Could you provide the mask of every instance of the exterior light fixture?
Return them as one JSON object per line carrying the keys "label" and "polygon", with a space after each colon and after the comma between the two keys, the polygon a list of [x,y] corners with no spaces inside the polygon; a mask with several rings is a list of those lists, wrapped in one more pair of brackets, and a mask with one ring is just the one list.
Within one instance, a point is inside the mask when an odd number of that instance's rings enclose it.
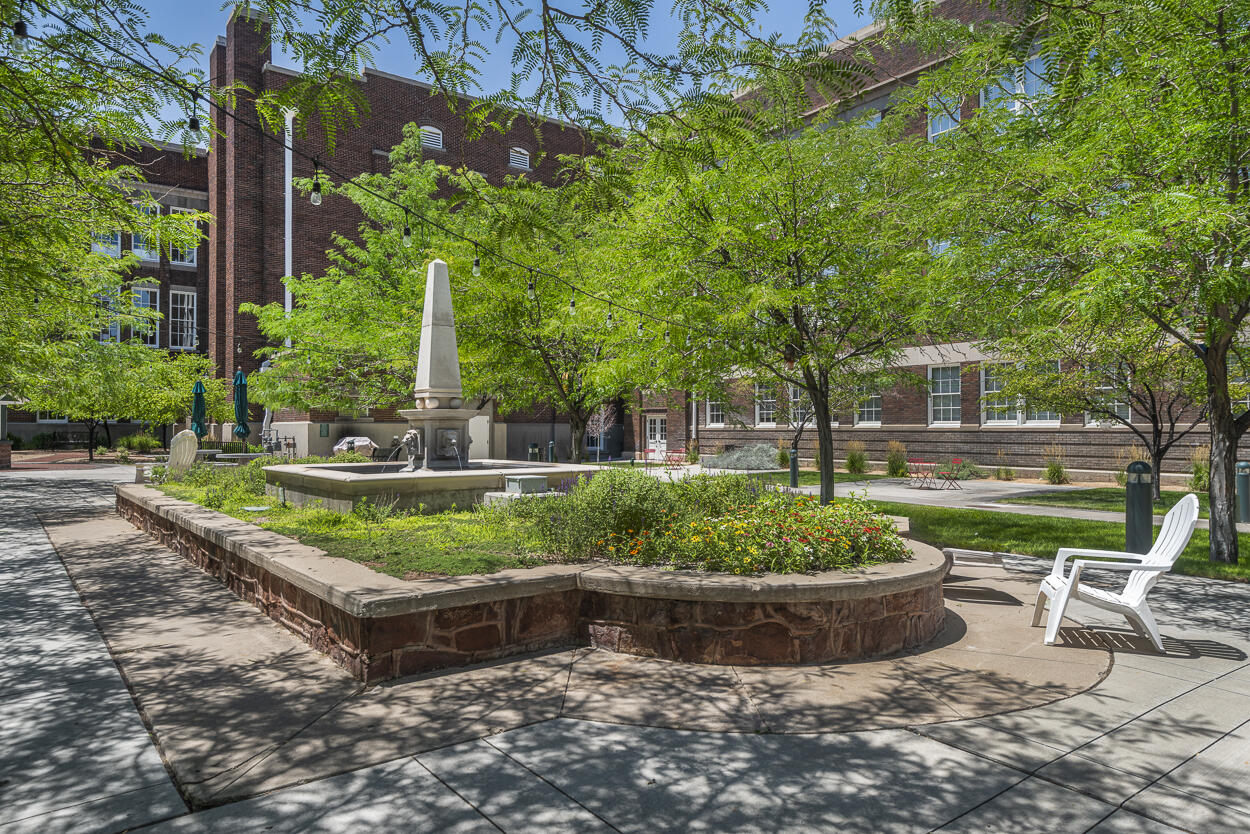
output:
{"label": "exterior light fixture", "polygon": [[640,319],[637,326],[636,335],[639,337],[643,337],[645,332],[642,320]]}
{"label": "exterior light fixture", "polygon": [[575,314],[576,310],[576,292],[570,298],[569,306],[568,310],[570,315]]}
{"label": "exterior light fixture", "polygon": [[605,324],[608,329],[612,329],[615,323],[613,313],[611,309],[609,309],[606,317]]}
{"label": "exterior light fixture", "polygon": [[188,118],[187,127],[190,132],[199,134],[200,129],[200,123],[198,117],[194,113]]}
{"label": "exterior light fixture", "polygon": [[666,326],[664,334],[664,339],[666,344],[671,343],[671,336],[670,329]]}
{"label": "exterior light fixture", "polygon": [[19,18],[13,25],[13,32],[15,36],[15,51],[21,54],[25,53],[30,49],[28,26],[24,19]]}
{"label": "exterior light fixture", "polygon": [[475,277],[480,277],[481,273],[481,259],[475,243],[475,256],[473,260],[472,273]]}
{"label": "exterior light fixture", "polygon": [[412,243],[412,236],[407,213],[405,211],[405,224],[403,230],[402,242],[404,247],[411,247]]}
{"label": "exterior light fixture", "polygon": [[529,272],[529,278],[527,282],[527,296],[532,302],[536,297],[534,275],[532,268]]}
{"label": "exterior light fixture", "polygon": [[322,197],[321,188],[319,180],[319,164],[314,160],[314,180],[310,197],[310,201],[313,206],[320,206],[322,203]]}

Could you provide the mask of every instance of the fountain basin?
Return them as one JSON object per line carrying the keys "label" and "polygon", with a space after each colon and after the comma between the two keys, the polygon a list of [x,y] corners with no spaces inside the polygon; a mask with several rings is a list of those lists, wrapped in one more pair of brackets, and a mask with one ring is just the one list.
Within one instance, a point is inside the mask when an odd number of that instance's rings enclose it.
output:
{"label": "fountain basin", "polygon": [[544,476],[553,491],[582,475],[595,471],[597,467],[566,463],[542,463],[487,459],[470,461],[463,470],[455,469],[404,471],[406,463],[277,465],[264,468],[267,494],[278,497],[280,488],[287,502],[300,507],[320,501],[326,509],[348,513],[366,497],[374,504],[395,502],[397,507],[434,513],[456,508],[464,509],[482,503],[485,493],[504,491],[504,477],[519,474]]}

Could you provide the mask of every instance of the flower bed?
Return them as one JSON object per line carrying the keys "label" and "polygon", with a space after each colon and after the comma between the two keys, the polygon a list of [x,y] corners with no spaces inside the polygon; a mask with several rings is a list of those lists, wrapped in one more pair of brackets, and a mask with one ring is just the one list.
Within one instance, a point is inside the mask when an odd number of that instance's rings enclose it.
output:
{"label": "flower bed", "polygon": [[566,496],[535,502],[516,502],[512,512],[533,522],[541,545],[568,558],[596,558],[624,564],[653,565],[746,575],[762,573],[812,573],[908,560],[910,551],[890,520],[859,499],[827,506],[810,497],[779,492],[743,476],[698,476],[669,484],[639,472],[608,470],[578,482]]}

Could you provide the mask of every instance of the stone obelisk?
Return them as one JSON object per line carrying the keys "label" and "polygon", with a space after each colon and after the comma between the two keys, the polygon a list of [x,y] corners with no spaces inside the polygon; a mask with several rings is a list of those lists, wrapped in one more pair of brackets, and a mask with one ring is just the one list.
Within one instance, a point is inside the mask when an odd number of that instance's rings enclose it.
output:
{"label": "stone obelisk", "polygon": [[416,433],[424,469],[455,469],[468,467],[468,422],[479,410],[463,407],[458,351],[447,264],[440,259],[429,263],[426,282],[415,389],[415,408],[399,411]]}

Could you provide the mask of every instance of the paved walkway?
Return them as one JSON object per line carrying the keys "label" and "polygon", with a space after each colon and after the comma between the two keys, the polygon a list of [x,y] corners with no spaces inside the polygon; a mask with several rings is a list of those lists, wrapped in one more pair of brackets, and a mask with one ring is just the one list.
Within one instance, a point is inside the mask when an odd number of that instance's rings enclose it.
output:
{"label": "paved walkway", "polygon": [[[972,606],[998,606],[986,629],[970,628],[930,654],[750,679],[750,670],[673,666],[583,651],[529,658],[361,690],[346,675],[174,556],[117,524],[104,483],[83,477],[129,479],[129,470],[0,476],[0,618],[17,637],[0,649],[0,770],[0,834],[18,830],[117,830],[151,821],[153,831],[334,831],[399,828],[427,831],[794,831],[1213,832],[1250,830],[1250,626],[1245,619],[1250,588],[1169,575],[1152,596],[1169,651],[1164,658],[1149,652],[1118,623],[1079,605],[1073,613],[1097,629],[1065,628],[1066,647],[1044,648],[1027,627],[1028,606],[1019,604],[1041,568],[1037,561],[1011,561],[1006,571],[967,570],[947,589],[954,622],[976,623]],[[995,701],[993,674],[969,677],[966,691],[933,673],[948,664],[962,677],[993,662],[1036,676],[1048,651],[1055,652],[1054,693],[1043,699],[1027,686],[980,710],[975,703]],[[872,670],[908,670],[916,711],[900,709],[899,689],[849,688],[837,673]],[[185,797],[196,807],[284,786],[276,791],[188,814],[135,708],[136,699]],[[1109,676],[1087,690],[1105,668],[1108,645],[1114,661]],[[93,622],[66,576],[66,565],[83,594]],[[33,517],[41,512],[60,558]],[[130,681],[132,701],[103,642]]]}

